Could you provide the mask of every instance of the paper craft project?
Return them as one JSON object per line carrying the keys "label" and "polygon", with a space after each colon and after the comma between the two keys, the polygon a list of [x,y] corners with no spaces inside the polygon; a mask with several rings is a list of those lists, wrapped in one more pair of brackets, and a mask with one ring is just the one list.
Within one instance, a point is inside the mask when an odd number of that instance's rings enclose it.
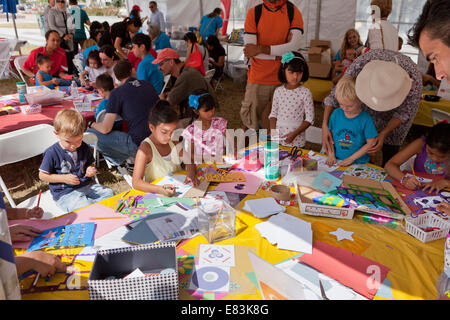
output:
{"label": "paper craft project", "polygon": [[431,194],[426,192],[422,190],[413,191],[413,194],[409,195],[405,198],[405,202],[411,210],[411,217],[416,217],[420,214],[431,212],[436,214],[442,218],[447,219],[448,215],[442,212],[438,211],[436,207],[440,203],[446,202],[450,202],[450,192],[446,191],[442,191],[438,193]]}
{"label": "paper craft project", "polygon": [[207,190],[209,186],[210,182],[205,180],[201,181],[197,187],[193,187],[184,194],[183,197],[188,198],[194,198],[203,197]]}
{"label": "paper craft project", "polygon": [[230,202],[226,193],[225,192],[213,190],[214,191],[209,191],[205,194],[204,198],[206,199],[210,199],[221,200],[227,202],[229,205],[230,203]]}
{"label": "paper craft project", "polygon": [[246,201],[243,210],[251,212],[255,216],[261,219],[281,212],[285,212],[286,208],[280,205],[276,202],[274,198],[269,197],[267,198],[255,199]]}
{"label": "paper craft project", "polygon": [[271,217],[268,221],[257,224],[255,228],[260,232],[261,236],[266,238],[271,244],[277,244],[278,249],[281,249],[295,251],[312,253],[312,238],[313,234],[310,223],[285,213],[280,213]]}
{"label": "paper craft project", "polygon": [[32,251],[39,250],[43,248],[55,249],[83,247],[93,245],[93,240],[95,229],[95,223],[82,223],[80,224],[76,224],[61,226],[55,228],[44,230],[41,235],[33,239],[27,251]]}
{"label": "paper craft project", "polygon": [[[60,217],[56,219],[42,220],[12,220],[8,221],[8,225],[19,224],[34,227],[41,230],[79,223],[95,222],[96,226],[95,234],[94,238],[96,239],[121,227],[133,221],[134,220],[116,212],[112,209],[101,204],[97,203],[77,211]],[[30,244],[30,241],[26,242],[17,242],[13,243],[13,248],[28,248]],[[120,218],[91,220],[91,218],[100,218],[102,217],[118,217]]]}
{"label": "paper craft project", "polygon": [[250,258],[261,294],[264,300],[305,300],[304,289],[303,284],[292,277],[282,270],[281,270],[252,252],[250,250],[248,254]]}
{"label": "paper craft project", "polygon": [[[324,194],[316,191],[315,189],[305,186],[295,184],[296,191],[296,195],[301,213],[304,214],[316,216],[322,216],[334,218],[345,219],[352,219],[354,214],[354,208],[340,207],[338,205],[342,200],[337,199],[335,195],[332,195],[328,197]],[[314,199],[320,199],[321,204],[317,204],[318,200]],[[344,205],[345,202],[341,204]]]}
{"label": "paper craft project", "polygon": [[426,178],[425,177],[415,176],[409,173],[406,173],[406,177],[410,178],[413,177],[421,183],[423,183],[421,184],[431,182],[434,180]]}
{"label": "paper craft project", "polygon": [[323,171],[330,172],[337,170],[340,166],[340,163],[343,161],[338,160],[335,165],[329,166],[326,163],[327,157],[313,152],[314,151],[310,151],[308,154],[308,157],[317,161],[318,169],[319,170]]}
{"label": "paper craft project", "polygon": [[389,270],[386,266],[382,265],[375,261],[366,258],[349,251],[326,244],[319,241],[315,241],[312,254],[304,254],[297,259],[302,262],[332,278],[344,285],[351,288],[355,291],[367,298],[372,299],[380,287],[386,276]]}
{"label": "paper craft project", "polygon": [[202,266],[196,265],[191,277],[190,289],[197,290],[202,290],[212,292],[228,292],[230,283],[230,267],[206,266]]}
{"label": "paper craft project", "polygon": [[362,164],[354,164],[349,167],[345,170],[343,174],[357,177],[371,179],[376,180],[380,182],[382,181],[386,178],[387,174],[385,171]]}
{"label": "paper craft project", "polygon": [[223,168],[219,168],[215,165],[211,166],[198,168],[198,175],[202,176],[206,181],[213,182],[245,182],[245,177],[241,171],[231,171],[231,167]]}
{"label": "paper craft project", "polygon": [[174,186],[176,190],[174,197],[183,197],[185,193],[186,193],[192,188],[192,184],[184,184],[185,178],[186,180],[186,175],[177,175],[169,174],[156,183],[156,185],[160,185],[160,186],[168,184]]}
{"label": "paper craft project", "polygon": [[[257,171],[261,168],[263,167],[263,157],[260,157],[260,152],[258,148],[257,150],[253,151],[245,156],[233,165],[232,168],[237,169],[239,169],[247,171]],[[262,151],[264,151],[264,147],[263,146]]]}
{"label": "paper craft project", "polygon": [[326,205],[340,207],[345,207],[349,206],[349,202],[344,199],[338,195],[333,193],[333,191],[329,192],[331,193],[327,193],[321,196],[314,197],[313,200],[316,203],[322,205]]}
{"label": "paper craft project", "polygon": [[236,182],[238,183],[231,182],[225,183],[221,183],[217,186],[215,190],[218,191],[245,194],[255,194],[259,188],[263,180],[264,179],[252,173],[244,172],[244,174],[246,181],[244,182]]}
{"label": "paper craft project", "polygon": [[218,245],[204,244],[200,244],[199,253],[198,266],[207,266],[230,267],[234,267],[235,265],[234,245]]}
{"label": "paper craft project", "polygon": [[345,199],[355,206],[357,210],[378,215],[400,220],[404,219],[406,214],[410,214],[410,210],[403,201],[391,184],[386,181],[379,182],[371,179],[360,178],[347,175],[343,175],[343,187],[339,187],[337,194]]}
{"label": "paper craft project", "polygon": [[347,231],[341,228],[339,228],[335,231],[329,233],[332,234],[336,236],[338,241],[344,240],[345,239],[353,241],[355,240],[352,237],[353,232]]}
{"label": "paper craft project", "polygon": [[175,213],[167,215],[157,218],[144,220],[144,221],[160,241],[173,241],[182,239],[189,238],[199,232],[198,223],[198,214],[197,209],[185,212],[186,214]]}
{"label": "paper craft project", "polygon": [[313,187],[324,192],[329,192],[336,189],[336,188],[342,184],[342,180],[337,178],[330,174],[326,172],[322,171],[312,183],[312,187]]}
{"label": "paper craft project", "polygon": [[341,284],[337,281],[331,278],[301,262],[297,259],[302,255],[298,255],[276,264],[277,268],[285,272],[294,279],[303,284],[305,299],[310,300],[324,300],[321,293],[319,281],[322,282],[326,297],[331,300],[368,300],[351,289]]}

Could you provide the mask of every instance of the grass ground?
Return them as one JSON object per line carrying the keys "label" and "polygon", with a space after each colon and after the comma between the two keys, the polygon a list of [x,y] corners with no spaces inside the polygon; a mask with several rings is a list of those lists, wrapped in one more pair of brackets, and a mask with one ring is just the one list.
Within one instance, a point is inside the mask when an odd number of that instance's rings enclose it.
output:
{"label": "grass ground", "polygon": [[[38,177],[38,169],[42,160],[42,156],[38,156],[31,159],[0,167],[0,175],[4,180],[13,198],[16,203],[23,201],[29,197],[38,194],[40,190],[44,191],[48,190],[48,184],[40,181]],[[223,88],[217,91],[220,107],[217,111],[217,115],[228,120],[228,128],[233,129],[240,128],[240,117],[239,112],[244,95],[245,89],[245,84],[233,82],[232,78],[224,77],[222,84]],[[108,169],[104,161],[100,163],[97,175],[101,183],[111,188],[117,193],[123,192],[129,188],[128,184],[125,181],[116,171]],[[0,95],[10,94],[16,92],[16,79],[0,80]],[[323,109],[320,104],[315,104],[315,125],[320,126],[323,116]],[[320,145],[316,145],[308,143],[305,148],[320,152]],[[412,133],[417,132],[417,130],[412,130]],[[412,137],[417,136],[417,134],[412,134]],[[412,139],[410,137],[405,144]],[[380,156],[377,160],[380,161]]]}

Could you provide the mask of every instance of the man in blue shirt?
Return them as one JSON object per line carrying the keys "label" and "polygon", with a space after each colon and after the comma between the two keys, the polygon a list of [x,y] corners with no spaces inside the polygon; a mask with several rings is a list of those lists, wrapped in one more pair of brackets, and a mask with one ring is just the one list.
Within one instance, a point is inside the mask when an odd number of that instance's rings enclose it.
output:
{"label": "man in blue shirt", "polygon": [[[87,132],[92,132],[98,136],[98,148],[108,161],[117,166],[130,157],[135,157],[138,147],[144,139],[150,135],[150,131],[148,123],[148,116],[150,111],[159,99],[159,97],[152,85],[148,82],[135,79],[131,77],[132,67],[131,63],[127,60],[121,60],[115,66],[113,70],[116,77],[122,84],[111,92],[109,98],[106,109],[106,114],[101,122],[88,123],[90,128]],[[113,130],[114,122],[119,115],[128,125],[129,131],[125,132]]]}
{"label": "man in blue shirt", "polygon": [[138,34],[133,37],[132,44],[133,42],[132,48],[134,55],[142,60],[139,64],[137,68],[137,80],[144,80],[150,82],[153,86],[156,92],[160,94],[164,85],[164,77],[162,73],[158,68],[157,65],[153,64],[154,58],[149,52],[151,45],[151,40],[149,36],[144,34]]}
{"label": "man in blue shirt", "polygon": [[203,16],[200,22],[200,24],[198,28],[199,32],[199,34],[205,42],[207,38],[212,35],[217,36],[220,40],[220,37],[219,32],[223,25],[223,21],[221,17],[220,16],[222,12],[223,11],[219,8],[215,8],[214,11],[207,15]]}
{"label": "man in blue shirt", "polygon": [[164,16],[161,11],[158,10],[157,3],[154,1],[150,1],[149,6],[149,8],[151,12],[148,22],[149,28],[151,24],[152,25],[157,25],[159,26],[161,31],[164,32],[165,30],[165,21]]}

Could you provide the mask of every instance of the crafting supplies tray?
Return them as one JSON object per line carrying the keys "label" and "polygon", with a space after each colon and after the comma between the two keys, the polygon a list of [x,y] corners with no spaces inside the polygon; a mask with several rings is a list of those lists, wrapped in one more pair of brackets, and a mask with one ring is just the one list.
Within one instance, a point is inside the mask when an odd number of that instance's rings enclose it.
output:
{"label": "crafting supplies tray", "polygon": [[[421,241],[425,243],[443,238],[447,236],[450,230],[450,222],[443,219],[432,213],[427,213],[419,215],[418,217],[406,217],[406,231],[413,236]],[[421,228],[425,227],[438,228],[437,230],[427,232]]]}
{"label": "crafting supplies tray", "polygon": [[[179,297],[178,274],[177,268],[176,247],[175,242],[168,242],[157,244],[149,244],[115,249],[99,250],[96,255],[91,273],[88,280],[88,289],[91,300],[177,300]],[[122,278],[138,268],[147,275],[133,278]],[[170,272],[160,272],[164,270]]]}

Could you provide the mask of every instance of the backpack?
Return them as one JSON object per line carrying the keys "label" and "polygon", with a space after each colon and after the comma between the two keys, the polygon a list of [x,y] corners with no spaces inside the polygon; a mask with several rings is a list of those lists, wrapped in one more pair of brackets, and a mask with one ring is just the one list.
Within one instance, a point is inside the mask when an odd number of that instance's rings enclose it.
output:
{"label": "backpack", "polygon": [[[257,28],[260,18],[261,18],[262,10],[264,4],[260,4],[256,6],[255,7],[255,20],[256,28]],[[287,7],[289,22],[291,26],[292,22],[294,15],[294,5],[289,1],[286,2]]]}

